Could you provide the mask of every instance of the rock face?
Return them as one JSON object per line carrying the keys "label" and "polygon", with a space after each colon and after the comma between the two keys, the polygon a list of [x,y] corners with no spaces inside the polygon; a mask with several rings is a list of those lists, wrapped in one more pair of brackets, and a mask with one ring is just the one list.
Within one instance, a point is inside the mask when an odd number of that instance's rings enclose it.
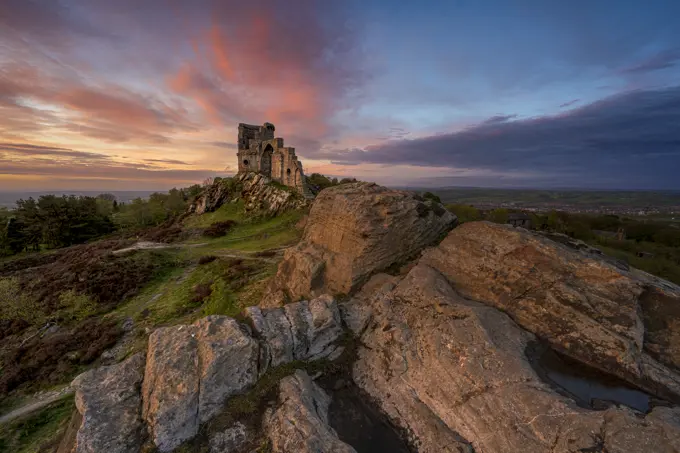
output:
{"label": "rock face", "polygon": [[250,321],[255,331],[265,342],[266,348],[265,355],[265,370],[267,366],[273,367],[296,360],[314,360],[331,355],[337,348],[335,344],[343,332],[341,319],[337,304],[331,296],[323,296],[310,301],[305,301],[289,304],[282,308],[263,310],[258,307],[249,307],[246,311],[246,315]]}
{"label": "rock face", "polygon": [[76,391],[76,406],[83,418],[76,438],[75,453],[138,453],[143,443],[143,426],[140,410],[141,406],[140,389],[143,377],[144,359],[143,354],[137,354],[119,364],[91,370],[77,377],[72,384]]}
{"label": "rock face", "polygon": [[313,203],[302,241],[294,248],[287,250],[273,283],[270,297],[281,300],[275,293],[283,293],[293,300],[317,295],[348,293],[355,289],[372,274],[411,257],[455,225],[456,218],[439,204],[428,201],[422,201],[412,194],[366,183],[356,183],[337,186],[323,190]]}
{"label": "rock face", "polygon": [[293,375],[283,379],[280,384],[280,406],[274,411],[265,415],[264,428],[272,444],[273,451],[277,453],[357,453],[352,447],[339,440],[334,430],[329,426],[328,413],[330,399],[321,388],[317,386],[305,372],[297,370]]}
{"label": "rock face", "polygon": [[309,205],[309,199],[305,197],[294,189],[272,183],[272,179],[258,173],[243,173],[236,175],[228,184],[223,180],[206,187],[203,192],[189,207],[189,212],[200,215],[209,212],[213,212],[224,204],[241,199],[243,200],[246,211],[254,211],[269,215],[276,215],[291,209],[301,209]]}
{"label": "rock face", "polygon": [[[680,358],[656,351],[661,363],[646,352],[645,333],[651,327],[644,322],[652,316],[642,317],[640,299],[643,294],[655,294],[655,302],[670,308],[679,301],[680,289],[638,271],[627,271],[590,254],[582,253],[521,229],[484,222],[466,223],[453,231],[438,246],[426,252],[421,262],[437,269],[451,281],[457,291],[468,298],[482,301],[506,312],[522,327],[545,339],[557,350],[588,365],[613,374],[663,397],[680,399],[680,378],[671,368],[678,369]],[[663,326],[658,324],[655,339],[657,345],[665,335]],[[680,322],[680,310],[675,309],[675,320]]]}
{"label": "rock face", "polygon": [[143,390],[143,416],[147,423],[154,442],[161,452],[170,451],[186,440],[196,435],[200,424],[208,420],[217,413],[228,398],[245,390],[255,382],[258,376],[259,344],[233,319],[222,316],[209,316],[198,321],[193,325],[158,329],[150,336]]}
{"label": "rock face", "polygon": [[285,309],[261,310],[255,307],[248,309],[247,315],[259,339],[254,338],[245,326],[226,316],[208,316],[193,324],[157,329],[150,337],[142,392],[143,414],[153,441],[161,452],[171,451],[183,442],[195,436],[200,426],[216,415],[230,397],[247,391],[267,369],[296,360],[315,360],[332,354],[337,348],[335,343],[343,332],[337,303],[330,297],[321,297],[317,299],[288,305]]}
{"label": "rock face", "polygon": [[418,264],[392,292],[377,296],[372,303],[373,313],[371,325],[362,336],[363,347],[354,368],[354,380],[375,398],[384,411],[409,433],[419,452],[492,452],[556,453],[598,451],[617,452],[671,452],[680,448],[679,410],[658,407],[645,417],[626,408],[614,408],[598,411],[578,407],[573,401],[557,393],[537,376],[524,352],[535,337],[521,328],[507,315],[494,308],[462,298],[439,272],[423,264]]}

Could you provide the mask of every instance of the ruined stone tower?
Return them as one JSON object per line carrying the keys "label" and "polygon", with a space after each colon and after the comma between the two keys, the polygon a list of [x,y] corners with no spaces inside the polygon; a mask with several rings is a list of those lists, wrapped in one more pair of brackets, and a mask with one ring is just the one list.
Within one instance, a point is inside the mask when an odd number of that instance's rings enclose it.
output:
{"label": "ruined stone tower", "polygon": [[284,147],[283,139],[274,137],[275,126],[270,123],[265,123],[261,126],[240,123],[238,138],[238,173],[257,172],[269,177],[273,180],[285,185],[296,189],[305,196],[311,196],[311,193],[307,187],[302,165],[295,154],[295,147]]}

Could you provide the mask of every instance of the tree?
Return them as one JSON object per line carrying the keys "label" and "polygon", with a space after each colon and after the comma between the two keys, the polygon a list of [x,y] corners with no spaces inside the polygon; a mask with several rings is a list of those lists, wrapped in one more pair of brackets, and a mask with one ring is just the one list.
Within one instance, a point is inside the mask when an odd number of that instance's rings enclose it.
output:
{"label": "tree", "polygon": [[441,201],[440,197],[431,192],[428,191],[423,193],[423,198],[427,200],[431,200],[437,202],[437,203],[441,203]]}

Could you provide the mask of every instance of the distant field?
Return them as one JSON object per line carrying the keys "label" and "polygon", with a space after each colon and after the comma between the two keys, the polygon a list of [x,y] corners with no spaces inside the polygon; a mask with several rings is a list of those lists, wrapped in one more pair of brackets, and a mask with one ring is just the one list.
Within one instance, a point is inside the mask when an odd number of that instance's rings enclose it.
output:
{"label": "distant field", "polygon": [[680,191],[593,191],[505,189],[473,188],[407,188],[412,190],[433,192],[441,198],[444,203],[469,204],[480,207],[510,207],[514,206],[526,208],[547,209],[557,209],[566,208],[590,210],[618,210],[627,211],[639,209],[657,211],[680,212]]}

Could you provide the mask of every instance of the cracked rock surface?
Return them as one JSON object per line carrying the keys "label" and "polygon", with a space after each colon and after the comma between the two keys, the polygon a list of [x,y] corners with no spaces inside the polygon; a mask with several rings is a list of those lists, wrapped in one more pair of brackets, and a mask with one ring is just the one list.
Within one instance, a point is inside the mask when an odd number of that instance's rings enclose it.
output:
{"label": "cracked rock surface", "polygon": [[439,270],[453,285],[460,294],[470,299],[481,301],[507,313],[521,326],[548,341],[553,348],[583,363],[612,374],[662,397],[680,401],[680,376],[676,372],[680,363],[680,342],[676,326],[680,324],[680,287],[636,270],[624,270],[597,256],[578,251],[522,229],[485,222],[470,222],[457,227],[436,247],[426,251],[420,262]]}
{"label": "cracked rock surface", "polygon": [[91,370],[78,376],[72,384],[76,391],[75,398],[77,409],[82,416],[82,421],[76,437],[75,453],[136,453],[141,449],[143,438],[143,425],[140,412],[141,403],[140,394],[140,386],[143,378],[144,354],[137,354],[118,364]]}
{"label": "cracked rock surface", "polygon": [[171,451],[180,444],[196,435],[200,424],[206,422],[219,411],[228,398],[242,392],[255,383],[258,376],[259,345],[244,328],[231,318],[224,316],[209,316],[198,321],[194,324],[158,329],[150,336],[144,382],[142,390],[143,414],[154,442],[161,452]]}
{"label": "cracked rock surface", "polygon": [[680,450],[680,426],[677,421],[678,410],[658,407],[647,415],[616,407],[601,412],[578,407],[572,400],[557,393],[536,375],[524,352],[534,336],[520,327],[507,315],[492,307],[463,298],[452,287],[442,274],[427,265],[420,264],[413,268],[391,293],[379,294],[371,303],[373,314],[370,326],[362,336],[363,347],[354,368],[354,380],[371,395],[392,419],[409,433],[419,452],[464,452],[523,453],[610,452],[670,452]]}
{"label": "cracked rock surface", "polygon": [[293,375],[283,379],[279,386],[279,407],[275,410],[265,414],[264,425],[265,431],[271,442],[273,452],[280,453],[357,453],[353,448],[340,440],[334,430],[329,426],[328,415],[330,399],[326,393],[314,383],[308,374],[298,369]]}

